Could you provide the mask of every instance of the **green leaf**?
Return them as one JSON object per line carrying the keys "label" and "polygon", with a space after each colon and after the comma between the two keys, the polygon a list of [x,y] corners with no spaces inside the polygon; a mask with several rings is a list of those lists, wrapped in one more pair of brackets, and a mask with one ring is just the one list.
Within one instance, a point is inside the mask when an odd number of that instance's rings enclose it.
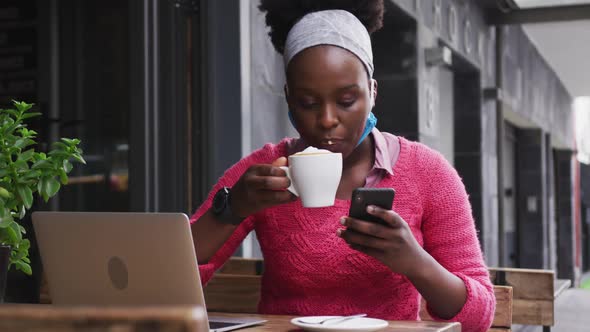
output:
{"label": "green leaf", "polygon": [[33,112],[31,113],[23,114],[21,118],[24,120],[25,119],[31,118],[33,117],[37,117],[43,114],[38,112],[37,112]]}
{"label": "green leaf", "polygon": [[29,168],[29,166],[27,162],[23,160],[18,160],[14,162],[14,166],[19,170],[28,170]]}
{"label": "green leaf", "polygon": [[26,213],[25,205],[21,205],[20,211],[19,214],[19,219],[21,219],[25,217]]}
{"label": "green leaf", "polygon": [[28,251],[31,245],[29,240],[27,239],[23,239],[20,244],[19,246],[19,250],[26,251]]}
{"label": "green leaf", "polygon": [[68,173],[72,170],[73,166],[69,160],[64,160],[63,163],[63,168],[66,173]]}
{"label": "green leaf", "polygon": [[27,209],[31,208],[33,202],[33,198],[31,189],[27,186],[23,185],[19,185],[18,187],[17,185],[17,191],[19,196]]}
{"label": "green leaf", "polygon": [[37,183],[37,192],[42,194],[44,191],[44,183],[45,183],[43,179],[40,179]]}
{"label": "green leaf", "polygon": [[2,111],[15,117],[18,117],[19,116],[19,112],[15,111],[17,110],[9,109],[6,109],[2,110]]}
{"label": "green leaf", "polygon": [[22,149],[28,146],[35,144],[35,141],[31,140],[33,139],[25,138],[21,138],[23,139],[18,139],[15,143],[14,147],[20,149]]}
{"label": "green leaf", "polygon": [[63,169],[59,169],[58,171],[61,183],[65,185],[66,184],[68,183],[68,179],[67,175]]}
{"label": "green leaf", "polygon": [[61,150],[68,150],[69,146],[61,142],[54,142],[53,145],[54,148]]}
{"label": "green leaf", "polygon": [[86,164],[86,162],[80,154],[75,154],[71,157],[73,158],[77,161],[83,164]]}
{"label": "green leaf", "polygon": [[39,170],[31,170],[26,173],[23,178],[26,179],[38,179],[42,174],[43,173]]}
{"label": "green leaf", "polygon": [[14,222],[12,218],[12,217],[8,218],[0,218],[0,229],[4,229],[8,227]]}
{"label": "green leaf", "polygon": [[4,177],[5,176],[9,173],[9,170],[6,168],[0,168],[0,178]]}
{"label": "green leaf", "polygon": [[53,178],[44,179],[45,184],[44,185],[44,189],[47,196],[52,197],[59,191],[61,185],[60,184],[56,179],[52,177]]}
{"label": "green leaf", "polygon": [[22,233],[20,229],[20,225],[16,222],[14,222],[7,228],[13,230],[16,234],[17,237],[15,242],[19,243],[20,242],[22,241]]}
{"label": "green leaf", "polygon": [[53,150],[48,153],[48,155],[52,157],[56,157],[64,159],[67,159],[71,157],[71,153],[70,153],[65,150],[57,149],[58,150]]}
{"label": "green leaf", "polygon": [[5,218],[10,219],[12,222],[12,216],[10,212],[10,210],[6,204],[4,207],[0,209],[0,218],[4,219]]}
{"label": "green leaf", "polygon": [[5,199],[7,199],[11,197],[10,192],[8,192],[8,190],[2,187],[0,187],[0,198]]}
{"label": "green leaf", "polygon": [[30,265],[28,263],[21,261],[17,261],[14,263],[17,269],[22,271],[23,272],[28,275],[30,275],[32,274],[32,270]]}
{"label": "green leaf", "polygon": [[61,140],[67,144],[69,146],[74,146],[79,144],[80,142],[80,140],[79,139],[75,139],[61,138]]}
{"label": "green leaf", "polygon": [[17,110],[21,112],[21,114],[31,109],[34,104],[28,104],[25,102],[18,102],[13,100],[13,103]]}
{"label": "green leaf", "polygon": [[53,167],[53,165],[50,160],[44,159],[43,159],[34,163],[31,168],[34,169],[52,169]]}
{"label": "green leaf", "polygon": [[22,153],[18,156],[18,160],[28,161],[29,160],[32,158],[35,152],[35,150],[34,149],[30,149]]}
{"label": "green leaf", "polygon": [[20,236],[21,236],[20,232],[16,232],[9,224],[9,227],[5,228],[6,233],[11,244],[12,243],[16,243],[20,241]]}

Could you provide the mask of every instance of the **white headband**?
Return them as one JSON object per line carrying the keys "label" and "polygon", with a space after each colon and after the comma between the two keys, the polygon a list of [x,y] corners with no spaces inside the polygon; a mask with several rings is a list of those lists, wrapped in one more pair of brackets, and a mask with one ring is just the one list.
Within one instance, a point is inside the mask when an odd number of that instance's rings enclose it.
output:
{"label": "white headband", "polygon": [[284,54],[285,69],[296,54],[308,48],[319,45],[334,45],[345,49],[356,55],[364,65],[370,77],[372,78],[374,70],[372,50],[370,36],[364,25],[350,12],[343,10],[326,10],[307,14],[296,23],[288,34],[285,45]]}

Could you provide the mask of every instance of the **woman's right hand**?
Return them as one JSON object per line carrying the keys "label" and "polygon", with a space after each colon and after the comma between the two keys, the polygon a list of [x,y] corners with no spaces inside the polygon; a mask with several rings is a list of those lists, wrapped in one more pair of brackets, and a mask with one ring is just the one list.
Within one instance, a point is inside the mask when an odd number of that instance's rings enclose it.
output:
{"label": "woman's right hand", "polygon": [[231,207],[232,211],[236,216],[244,218],[261,210],[269,207],[294,201],[298,198],[287,190],[290,185],[290,181],[284,170],[279,167],[283,166],[287,166],[287,158],[281,157],[274,161],[271,165],[265,164],[261,164],[250,166],[231,189]]}

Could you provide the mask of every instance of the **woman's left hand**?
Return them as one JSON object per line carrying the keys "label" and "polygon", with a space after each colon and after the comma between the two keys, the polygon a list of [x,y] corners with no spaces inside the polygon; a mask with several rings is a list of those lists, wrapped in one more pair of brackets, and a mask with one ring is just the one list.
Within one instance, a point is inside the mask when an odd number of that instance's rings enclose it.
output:
{"label": "woman's left hand", "polygon": [[387,210],[374,206],[370,206],[366,209],[368,213],[383,220],[385,224],[380,224],[357,219],[350,217],[343,217],[341,221],[346,228],[345,230],[339,229],[336,233],[347,242],[352,248],[375,258],[387,266],[394,272],[408,276],[418,273],[421,267],[424,256],[426,253],[414,237],[408,223],[395,212],[391,210]]}

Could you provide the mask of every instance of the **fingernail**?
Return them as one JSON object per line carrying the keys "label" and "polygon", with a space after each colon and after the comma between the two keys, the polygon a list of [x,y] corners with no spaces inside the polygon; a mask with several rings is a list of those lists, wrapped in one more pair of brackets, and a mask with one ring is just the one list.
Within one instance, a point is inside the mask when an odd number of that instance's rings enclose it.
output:
{"label": "fingernail", "polygon": [[372,205],[368,205],[367,208],[367,212],[371,213],[376,212],[376,206]]}
{"label": "fingernail", "polygon": [[343,216],[340,220],[340,222],[342,225],[346,225],[346,218],[344,217]]}
{"label": "fingernail", "polygon": [[337,236],[341,237],[342,231],[342,229],[338,229],[336,233],[337,235]]}

